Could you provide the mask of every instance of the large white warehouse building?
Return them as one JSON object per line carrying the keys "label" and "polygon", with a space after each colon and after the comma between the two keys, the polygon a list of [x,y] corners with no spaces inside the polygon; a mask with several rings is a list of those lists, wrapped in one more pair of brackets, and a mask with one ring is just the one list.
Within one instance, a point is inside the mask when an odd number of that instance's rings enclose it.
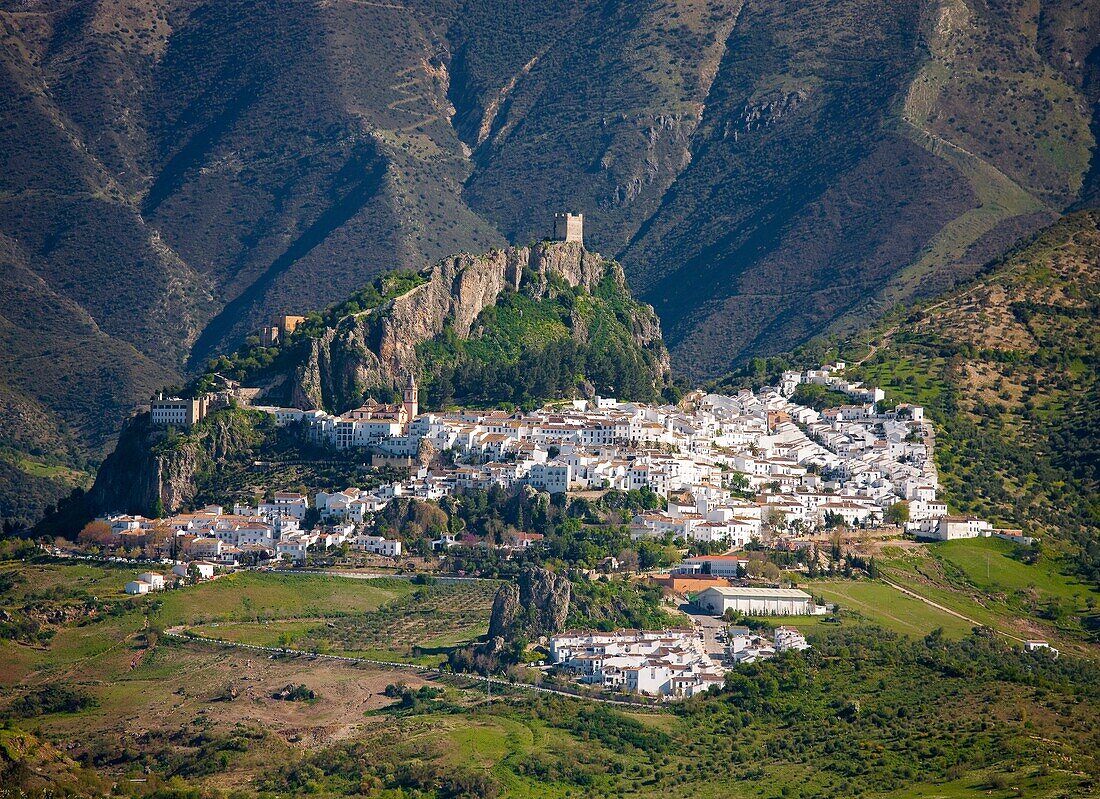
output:
{"label": "large white warehouse building", "polygon": [[702,608],[717,615],[722,615],[728,610],[738,611],[746,615],[766,616],[773,615],[812,615],[817,611],[809,593],[796,589],[783,589],[744,587],[710,587],[701,592],[695,599],[695,603]]}

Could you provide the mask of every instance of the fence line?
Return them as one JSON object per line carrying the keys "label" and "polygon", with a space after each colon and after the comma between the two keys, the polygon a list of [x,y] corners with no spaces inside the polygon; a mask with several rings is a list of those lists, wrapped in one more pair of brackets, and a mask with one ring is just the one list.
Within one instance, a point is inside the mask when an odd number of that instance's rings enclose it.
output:
{"label": "fence line", "polygon": [[479,682],[513,688],[563,696],[610,704],[626,705],[636,708],[656,709],[660,707],[656,702],[648,702],[627,697],[606,697],[594,696],[575,689],[554,688],[492,677],[463,674],[414,663],[399,662],[315,652],[284,647],[277,647],[249,644],[208,637],[191,632],[180,632],[178,628],[171,628],[163,631],[163,635],[179,640],[197,642],[287,656],[320,658],[358,665],[364,664],[396,669],[405,669],[427,674],[449,677],[465,677]]}

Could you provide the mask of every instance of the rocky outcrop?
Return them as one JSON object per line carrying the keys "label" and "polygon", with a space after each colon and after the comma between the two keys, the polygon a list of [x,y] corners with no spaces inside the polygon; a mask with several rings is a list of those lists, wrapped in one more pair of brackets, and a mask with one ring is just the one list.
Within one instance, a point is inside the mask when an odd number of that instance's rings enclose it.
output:
{"label": "rocky outcrop", "polygon": [[571,597],[571,583],[566,576],[541,568],[524,568],[516,581],[502,584],[494,599],[488,636],[490,641],[499,637],[509,641],[518,636],[533,638],[558,632],[564,629]]}
{"label": "rocky outcrop", "polygon": [[489,640],[511,636],[520,608],[519,589],[516,583],[509,582],[501,585],[494,598],[491,614],[488,636]]}
{"label": "rocky outcrop", "polygon": [[168,443],[166,430],[152,427],[148,413],[141,413],[128,420],[122,429],[116,448],[105,460],[88,495],[89,511],[95,513],[118,511],[151,515],[162,508],[167,513],[189,505],[195,493],[194,475],[204,454],[203,446],[193,441],[181,438],[177,443]]}
{"label": "rocky outcrop", "polygon": [[[482,313],[497,302],[504,290],[525,291],[537,300],[553,294],[555,277],[591,293],[606,277],[629,297],[622,266],[575,243],[545,242],[533,246],[495,250],[482,255],[460,254],[442,260],[426,273],[427,281],[372,311],[347,317],[318,337],[303,343],[299,363],[287,385],[278,388],[279,397],[294,407],[340,411],[360,399],[364,390],[377,387],[400,388],[409,373],[423,373],[416,349],[450,329],[461,339],[470,338]],[[656,379],[665,381],[671,368],[662,340],[659,320],[651,307],[637,304],[637,310],[627,322],[637,346],[656,352]],[[580,320],[575,320],[574,334],[582,338],[586,333]]]}

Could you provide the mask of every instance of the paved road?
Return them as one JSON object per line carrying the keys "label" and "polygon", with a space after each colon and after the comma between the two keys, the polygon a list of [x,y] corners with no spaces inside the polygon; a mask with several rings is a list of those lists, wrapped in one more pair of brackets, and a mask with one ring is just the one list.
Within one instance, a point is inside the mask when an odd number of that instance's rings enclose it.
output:
{"label": "paved road", "polygon": [[690,618],[694,626],[701,631],[706,651],[710,654],[720,656],[725,654],[725,645],[717,639],[717,633],[728,625],[725,621],[706,612],[693,604],[685,602],[679,605],[678,609]]}
{"label": "paved road", "polygon": [[417,576],[428,578],[440,583],[457,582],[485,582],[498,583],[503,581],[498,579],[429,573],[405,573],[340,570],[312,569],[268,569],[269,573],[284,575],[320,575],[365,580],[372,580],[382,578],[391,578],[411,580]]}

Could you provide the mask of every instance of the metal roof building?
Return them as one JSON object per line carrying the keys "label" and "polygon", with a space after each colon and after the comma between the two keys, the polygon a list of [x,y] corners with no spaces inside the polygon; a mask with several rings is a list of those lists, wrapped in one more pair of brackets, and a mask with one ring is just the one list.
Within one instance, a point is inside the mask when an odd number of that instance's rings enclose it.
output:
{"label": "metal roof building", "polygon": [[815,606],[809,593],[796,589],[785,589],[742,587],[710,587],[701,592],[695,599],[695,603],[704,609],[717,615],[722,615],[728,610],[738,611],[746,615],[780,616],[795,615],[813,615]]}

